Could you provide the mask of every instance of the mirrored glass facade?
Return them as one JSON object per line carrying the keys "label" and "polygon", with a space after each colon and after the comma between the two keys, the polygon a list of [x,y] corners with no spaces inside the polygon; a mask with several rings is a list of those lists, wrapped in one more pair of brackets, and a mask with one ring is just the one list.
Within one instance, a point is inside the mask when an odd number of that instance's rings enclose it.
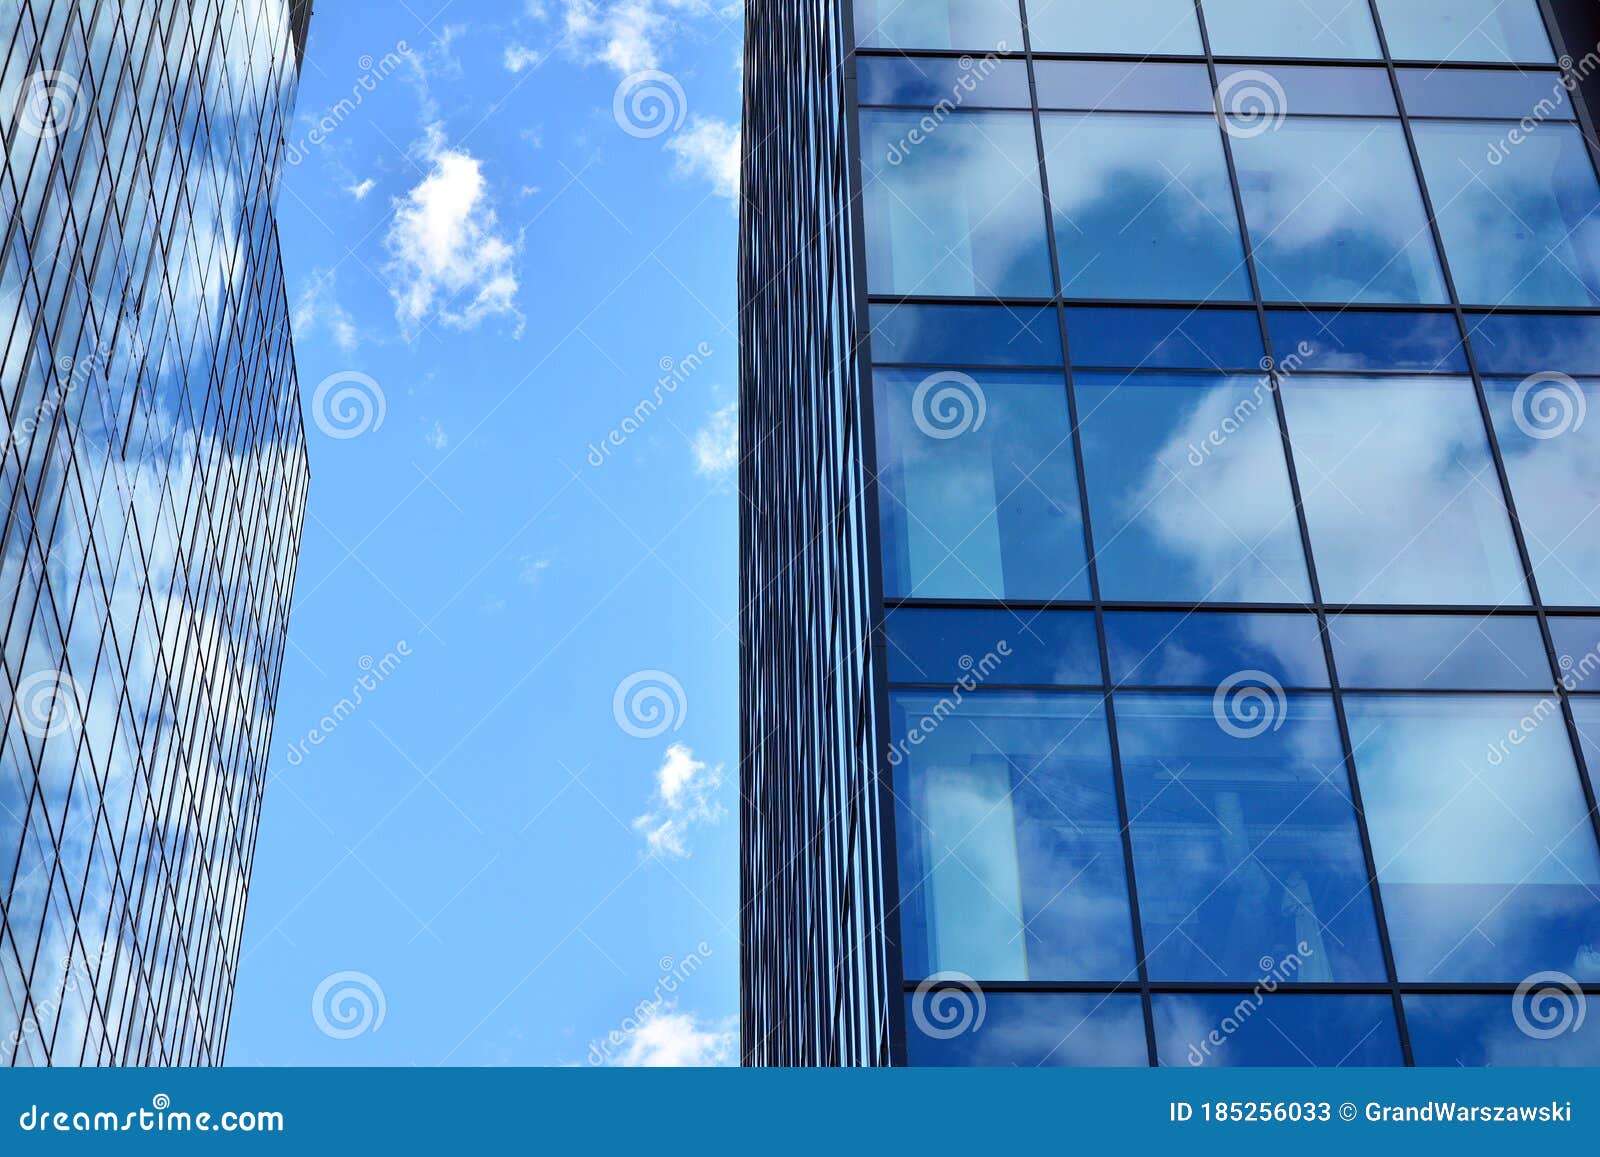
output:
{"label": "mirrored glass facade", "polygon": [[[843,702],[830,679],[745,719],[746,776],[784,764],[786,794],[746,801],[746,846],[784,845],[786,872],[817,870],[882,918],[889,1064],[1397,1065],[1594,1063],[1592,1048],[1536,1019],[1552,987],[1574,1004],[1600,996],[1600,479],[1592,450],[1600,385],[1600,207],[1590,75],[1600,72],[1587,6],[1529,0],[1264,4],[1230,0],[856,2],[839,15],[856,48],[818,87],[841,101],[845,120],[808,128],[855,151],[828,218],[849,231],[851,309],[815,317],[859,392],[838,401],[844,424],[783,402],[814,376],[772,323],[770,217],[803,228],[773,159],[747,154],[746,338],[788,366],[789,382],[746,375],[747,447],[802,429],[860,452],[860,503],[798,504],[816,470],[757,451],[744,488],[752,526],[787,535],[788,555],[746,537],[746,579],[837,560],[863,510],[869,633],[852,616],[745,602],[747,687],[803,649],[843,671],[864,658],[872,694],[832,734],[876,765],[878,873],[845,880],[820,859],[810,817],[829,791],[796,727]],[[800,909],[746,915],[746,977],[783,975],[798,994],[814,981],[792,967],[832,934],[833,918]],[[789,39],[811,35],[772,4],[751,5],[748,108],[758,114]],[[746,1005],[746,1060],[805,1064],[825,1052],[752,1049],[752,1037],[800,1008],[771,989]],[[771,886],[746,852],[747,898]],[[857,464],[823,464],[848,486]]]}
{"label": "mirrored glass facade", "polygon": [[0,681],[0,1036],[8,1065],[210,1065],[223,1059],[309,475],[273,207],[310,5],[280,0],[10,0],[0,7],[0,196],[7,220],[0,255],[0,394],[9,431],[0,452],[3,528]]}

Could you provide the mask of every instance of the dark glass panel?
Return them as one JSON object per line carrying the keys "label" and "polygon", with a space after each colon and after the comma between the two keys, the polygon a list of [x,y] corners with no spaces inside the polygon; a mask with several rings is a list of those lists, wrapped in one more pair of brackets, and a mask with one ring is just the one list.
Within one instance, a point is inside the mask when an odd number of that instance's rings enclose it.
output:
{"label": "dark glass panel", "polygon": [[1269,326],[1280,363],[1292,356],[1298,357],[1297,373],[1306,370],[1347,371],[1403,371],[1466,374],[1469,368],[1456,319],[1452,314],[1274,309],[1269,314]]}
{"label": "dark glass panel", "polygon": [[1209,111],[1213,104],[1208,69],[1202,64],[1108,62],[1102,61],[1040,61],[1035,63],[1035,76],[1040,108],[1047,109],[1093,111]]}
{"label": "dark glass panel", "polygon": [[1074,367],[1081,369],[1095,367],[1126,369],[1180,369],[1257,371],[1266,357],[1256,314],[1244,310],[1146,309],[1102,307],[1075,307],[1067,309],[1067,326]]}
{"label": "dark glass panel", "polygon": [[1540,121],[1576,119],[1571,100],[1559,74],[1552,72],[1405,68],[1398,70],[1402,93],[1409,116],[1533,119]]}
{"label": "dark glass panel", "polygon": [[1020,60],[985,59],[981,60],[927,57],[913,58],[862,56],[857,61],[859,102],[863,105],[910,105],[981,108],[1031,108],[1026,64]]}
{"label": "dark glass panel", "polygon": [[1143,1014],[1138,995],[1090,995],[986,993],[979,997],[968,988],[934,988],[907,996],[907,1028],[909,1063],[914,1066],[995,1067],[1142,1067],[1149,1064]]}
{"label": "dark glass panel", "polygon": [[1437,690],[1551,690],[1553,676],[1537,620],[1531,617],[1419,615],[1345,615],[1332,618],[1329,625],[1342,687],[1354,689]]}
{"label": "dark glass panel", "polygon": [[1549,616],[1548,623],[1562,672],[1564,684],[1570,692],[1600,692],[1600,634],[1600,618],[1590,617]]}
{"label": "dark glass panel", "polygon": [[956,684],[966,679],[994,687],[1010,684],[1100,686],[1102,681],[1098,639],[1092,612],[977,610],[901,608],[888,612],[889,672],[893,682]]}
{"label": "dark glass panel", "polygon": [[1273,65],[1269,71],[1246,65],[1220,65],[1218,69],[1218,92],[1221,105],[1233,115],[1243,115],[1232,102],[1236,95],[1246,90],[1263,96],[1272,113],[1299,115],[1331,115],[1397,117],[1399,113],[1387,68],[1378,67],[1344,67]]}
{"label": "dark glass panel", "polygon": [[1153,998],[1159,1058],[1162,1065],[1201,1067],[1393,1067],[1403,1064],[1392,1000],[1388,996],[1287,994],[1253,995],[1158,995]]}
{"label": "dark glass panel", "polygon": [[1565,316],[1507,313],[1469,315],[1469,332],[1474,355],[1481,372],[1491,374],[1526,375],[1547,371],[1554,367],[1584,367],[1600,365],[1600,316]]}
{"label": "dark glass panel", "polygon": [[1330,681],[1318,620],[1310,614],[1277,614],[1114,612],[1106,615],[1106,629],[1113,682],[1119,685],[1200,687],[1219,684],[1239,671],[1262,670],[1285,687],[1326,688]]}
{"label": "dark glass panel", "polygon": [[[1590,999],[1558,983],[1533,988],[1521,998],[1510,995],[1408,995],[1403,1000],[1414,1060],[1419,1067],[1600,1067],[1600,1033],[1581,1031],[1585,1020],[1575,1012]],[[1600,980],[1600,958],[1596,958],[1589,982]]]}
{"label": "dark glass panel", "polygon": [[872,352],[875,362],[896,363],[1049,367],[1063,365],[1059,322],[1054,308],[971,305],[879,304],[870,308]]}

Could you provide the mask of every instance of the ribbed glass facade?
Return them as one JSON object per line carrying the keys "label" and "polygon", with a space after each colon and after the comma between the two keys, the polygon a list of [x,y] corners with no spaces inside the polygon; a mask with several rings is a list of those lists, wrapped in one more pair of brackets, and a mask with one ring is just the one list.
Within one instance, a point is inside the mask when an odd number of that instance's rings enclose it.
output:
{"label": "ribbed glass facade", "polygon": [[0,264],[0,394],[9,431],[0,452],[4,555],[0,557],[0,719],[0,1044],[5,1064],[208,1065],[222,1062],[309,476],[273,208],[308,12],[284,0],[7,0],[0,4],[0,124],[6,150],[0,188],[6,222]]}
{"label": "ribbed glass facade", "polygon": [[[1600,1064],[1600,1038],[1574,1030],[1600,983],[1600,417],[1600,183],[1582,82],[1600,72],[1600,45],[1565,45],[1557,5],[1531,0],[1123,0],[857,0],[847,6],[857,48],[826,80],[844,87],[860,169],[837,205],[852,226],[861,282],[851,339],[871,373],[863,392],[875,672],[884,685],[878,779],[893,801],[882,817],[885,965],[904,1006],[889,1027],[891,1063],[977,1065]],[[746,946],[751,959],[783,960],[797,934],[771,925]],[[746,733],[746,760],[772,760],[771,731]],[[780,834],[784,821],[754,814],[754,828]]]}

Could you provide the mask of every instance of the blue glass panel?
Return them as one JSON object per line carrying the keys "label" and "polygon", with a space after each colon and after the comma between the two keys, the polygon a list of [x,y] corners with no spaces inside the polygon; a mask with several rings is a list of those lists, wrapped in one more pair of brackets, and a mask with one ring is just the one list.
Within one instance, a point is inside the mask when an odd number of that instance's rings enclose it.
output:
{"label": "blue glass panel", "polygon": [[1398,71],[1408,116],[1506,118],[1519,121],[1527,117],[1542,121],[1576,119],[1570,97],[1559,73],[1550,72],[1526,73],[1502,70],[1473,70],[1406,68]]}
{"label": "blue glass panel", "polygon": [[[1600,699],[1588,694],[1576,694],[1570,701],[1575,724],[1579,734],[1583,757],[1595,794],[1600,798]],[[1595,690],[1594,669],[1591,665],[1585,686]]]}
{"label": "blue glass panel", "polygon": [[1391,53],[1395,59],[1547,63],[1555,59],[1537,0],[1378,0],[1378,8]]}
{"label": "blue glass panel", "polygon": [[926,57],[913,58],[862,56],[857,60],[859,102],[864,105],[913,105],[933,107],[946,102],[959,107],[984,108],[1031,108],[1026,64],[1019,60],[981,60]]}
{"label": "blue glass panel", "polygon": [[1342,687],[1358,689],[1429,690],[1550,690],[1555,681],[1538,624],[1532,617],[1415,615],[1343,615],[1329,620]]}
{"label": "blue glass panel", "polygon": [[1292,4],[1275,0],[1208,0],[1203,9],[1213,52],[1220,56],[1256,56],[1326,58],[1381,58],[1381,49],[1367,4],[1340,0],[1296,0]]}
{"label": "blue glass panel", "polygon": [[1138,995],[1090,995],[983,993],[981,1007],[971,990],[938,988],[907,996],[908,1059],[912,1066],[991,1067],[1144,1067],[1149,1063],[1142,1010]]}
{"label": "blue glass panel", "polygon": [[1249,300],[1250,291],[1219,127],[1213,117],[1122,114],[1049,114],[1041,117],[1064,294],[1070,297]]}
{"label": "blue glass panel", "polygon": [[1089,598],[1084,537],[1065,381],[1059,375],[1016,372],[901,371],[875,370],[885,584],[888,597],[1065,600]]}
{"label": "blue glass panel", "polygon": [[1448,298],[1404,133],[1398,122],[1291,118],[1261,133],[1235,132],[1234,154],[1264,294],[1268,299],[1307,302],[1443,303]]}
{"label": "blue glass panel", "polygon": [[1076,374],[1075,379],[1102,593],[1107,600],[1194,602],[1307,602],[1309,582],[1291,495],[1281,436],[1267,379],[1198,376]]}
{"label": "blue glass panel", "polygon": [[1417,122],[1415,140],[1457,286],[1464,303],[1484,305],[1588,306],[1600,304],[1600,189],[1585,142],[1575,126],[1547,123],[1511,146],[1506,123],[1494,122],[1455,123]]}
{"label": "blue glass panel", "polygon": [[1102,679],[1098,638],[1092,612],[976,610],[901,608],[888,613],[889,669],[891,681],[955,685],[961,681],[978,681],[989,687],[1010,684],[1101,686]]}
{"label": "blue glass panel", "polygon": [[958,112],[936,121],[927,113],[868,109],[861,113],[869,284],[879,294],[1049,297],[1052,283],[1033,122],[1028,113]]}
{"label": "blue glass panel", "polygon": [[1505,506],[1499,494],[1486,429],[1471,381],[1447,378],[1322,379],[1306,375],[1286,379],[1282,387],[1312,545],[1325,598],[1332,603],[1501,605],[1529,603],[1526,584]]}
{"label": "blue glass panel", "polygon": [[1538,971],[1570,969],[1600,948],[1600,856],[1566,729],[1554,696],[1371,696],[1351,694],[1344,697],[1367,822],[1399,977],[1406,982],[1518,982]]}
{"label": "blue glass panel", "polygon": [[1125,0],[1112,8],[1100,0],[1029,0],[1027,7],[1031,43],[1034,51],[1091,54],[1170,55],[1202,55],[1203,47],[1192,0]]}
{"label": "blue glass panel", "polygon": [[1301,370],[1308,368],[1333,371],[1404,371],[1465,374],[1470,370],[1456,319],[1453,314],[1344,311],[1310,311],[1279,309],[1269,312],[1269,326],[1280,361],[1298,352]]}
{"label": "blue glass panel", "polygon": [[938,305],[880,304],[870,307],[872,355],[877,363],[898,363],[1046,367],[1063,366],[1059,321],[1054,308],[969,305]]}
{"label": "blue glass panel", "polygon": [[1600,692],[1600,623],[1600,618],[1584,616],[1576,617],[1553,615],[1547,619],[1567,689],[1576,692]]}
{"label": "blue glass panel", "polygon": [[[1403,999],[1415,1064],[1424,1067],[1600,1067],[1600,1033],[1580,1031],[1583,1025],[1574,1011],[1579,1002],[1574,991],[1557,986],[1532,988],[1522,1000],[1509,995],[1479,996],[1409,995]],[[1588,981],[1600,980],[1600,958]]]}
{"label": "blue glass panel", "polygon": [[1552,606],[1600,606],[1600,460],[1600,416],[1600,385],[1600,381],[1581,381],[1555,373],[1536,375],[1522,381],[1485,379],[1485,387],[1513,495],[1543,601]]}
{"label": "blue glass panel", "polygon": [[1218,95],[1221,105],[1232,116],[1246,115],[1250,104],[1236,105],[1241,93],[1261,94],[1266,100],[1268,114],[1376,116],[1398,117],[1398,109],[1386,67],[1338,67],[1273,65],[1269,72],[1250,66],[1218,66]]}
{"label": "blue glass panel", "polygon": [[1094,111],[1209,111],[1212,107],[1212,95],[1208,70],[1204,64],[1150,63],[1040,60],[1034,65],[1040,108]]}
{"label": "blue glass panel", "polygon": [[1187,687],[1216,686],[1239,671],[1261,670],[1286,687],[1326,688],[1330,683],[1318,620],[1309,614],[1269,614],[1120,612],[1106,615],[1106,628],[1113,681],[1119,685],[1177,686]]}
{"label": "blue glass panel", "polygon": [[900,0],[855,0],[857,43],[862,46],[913,49],[967,49],[979,51],[1010,50],[1020,52],[1023,46],[1020,12],[1014,0],[918,0],[913,4]]}
{"label": "blue glass panel", "polygon": [[1183,369],[1253,371],[1261,367],[1265,357],[1258,318],[1253,312],[1240,310],[1198,310],[1179,308],[1132,309],[1101,307],[1076,307],[1067,309],[1068,336],[1075,368],[1101,367],[1123,369]]}
{"label": "blue glass panel", "polygon": [[1580,368],[1600,364],[1600,316],[1563,316],[1505,313],[1469,315],[1469,332],[1475,357],[1482,373],[1524,375],[1547,371],[1553,366]]}
{"label": "blue glass panel", "polygon": [[953,706],[950,695],[902,691],[891,696],[904,950],[908,979],[958,971],[981,981],[1066,980],[1120,982],[1135,974],[1130,908],[1102,697],[1096,695],[980,692]]}
{"label": "blue glass panel", "polygon": [[1332,702],[1328,696],[1285,695],[1260,671],[1232,676],[1214,695],[1116,695],[1117,725],[1149,971],[1152,980],[1255,982],[1267,969],[1262,961],[1293,961],[1297,981],[1379,981],[1385,976],[1374,910]]}
{"label": "blue glass panel", "polygon": [[1158,995],[1153,998],[1159,1058],[1162,1065],[1201,1067],[1395,1067],[1403,1063],[1392,999],[1386,996],[1285,994],[1255,995]]}

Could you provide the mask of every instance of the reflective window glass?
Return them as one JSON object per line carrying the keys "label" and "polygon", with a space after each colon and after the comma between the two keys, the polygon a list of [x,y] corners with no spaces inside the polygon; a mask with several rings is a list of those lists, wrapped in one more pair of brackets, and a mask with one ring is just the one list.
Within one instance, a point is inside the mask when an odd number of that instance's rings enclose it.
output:
{"label": "reflective window glass", "polygon": [[[1252,65],[1218,65],[1217,100],[1231,120],[1248,114],[1251,101],[1264,96],[1269,112],[1300,115],[1398,116],[1398,108],[1387,68],[1377,67],[1348,67],[1274,65],[1267,71]],[[1270,126],[1273,121],[1252,122],[1255,127]]]}
{"label": "reflective window glass", "polygon": [[1101,586],[1107,600],[1221,602],[1306,602],[1309,597],[1309,582],[1270,385],[1262,378],[1189,376],[1076,374],[1075,379]]}
{"label": "reflective window glass", "polygon": [[934,107],[945,101],[968,108],[1031,108],[1026,62],[1015,60],[921,57],[915,58],[864,56],[857,59],[858,99],[862,105],[912,105]]}
{"label": "reflective window glass", "polygon": [[1378,58],[1382,53],[1367,4],[1348,0],[1296,0],[1290,4],[1277,0],[1207,0],[1203,7],[1212,50],[1218,55],[1327,58]]}
{"label": "reflective window glass", "polygon": [[1398,122],[1289,118],[1276,127],[1254,135],[1235,132],[1234,154],[1264,296],[1270,299],[1315,302],[1437,303],[1448,299],[1405,136]]}
{"label": "reflective window glass", "polygon": [[1458,290],[1464,302],[1481,305],[1590,306],[1600,304],[1600,186],[1584,140],[1576,126],[1546,123],[1511,146],[1505,122],[1446,123],[1421,121],[1413,127],[1416,143]]}
{"label": "reflective window glass", "polygon": [[1256,371],[1265,357],[1258,318],[1252,311],[1219,309],[1199,310],[1179,307],[1136,309],[1085,306],[1067,309],[1067,329],[1075,368],[1239,370]]}
{"label": "reflective window glass", "polygon": [[1600,618],[1585,616],[1576,617],[1552,615],[1547,620],[1563,675],[1563,683],[1570,692],[1600,692],[1600,634]]}
{"label": "reflective window glass", "polygon": [[1218,125],[1213,117],[1118,114],[1045,114],[1042,125],[1063,288],[1066,297],[1248,300],[1251,294]]}
{"label": "reflective window glass", "polygon": [[1106,614],[1106,630],[1113,682],[1119,685],[1189,687],[1216,686],[1240,671],[1261,670],[1286,687],[1325,688],[1330,682],[1318,620],[1310,614],[1275,614],[1115,612]]}
{"label": "reflective window glass", "polygon": [[1536,375],[1522,381],[1486,379],[1485,386],[1514,500],[1543,602],[1556,606],[1600,605],[1600,470],[1600,381],[1581,381],[1555,373]]}
{"label": "reflective window glass", "polygon": [[[1542,1010],[1532,1003],[1541,999],[1541,990],[1536,987],[1520,998],[1509,995],[1407,995],[1403,1002],[1415,1063],[1420,1067],[1498,1067],[1600,1067],[1600,1034],[1575,1030],[1574,993],[1557,989],[1544,990],[1543,999],[1553,1001]],[[1591,973],[1578,979],[1591,983],[1600,981],[1600,958]]]}
{"label": "reflective window glass", "polygon": [[1120,982],[1134,973],[1130,908],[1102,697],[1095,695],[1033,695],[995,691],[966,696],[956,708],[938,693],[902,692],[892,696],[901,908],[906,976],[915,979],[953,970],[982,981],[1069,980]]}
{"label": "reflective window glass", "polygon": [[1023,50],[1020,10],[1013,0],[855,0],[856,42],[863,47],[919,49]]}
{"label": "reflective window glass", "polygon": [[1452,314],[1339,311],[1311,311],[1279,309],[1269,312],[1269,327],[1281,362],[1292,352],[1300,352],[1297,373],[1309,370],[1346,371],[1404,371],[1466,374],[1469,370],[1458,322]]}
{"label": "reflective window glass", "polygon": [[1392,1067],[1403,1064],[1392,998],[1376,995],[1275,994],[1252,995],[1160,994],[1153,998],[1159,1060],[1163,1065],[1179,1067]]}
{"label": "reflective window glass", "polygon": [[870,312],[872,353],[875,362],[900,363],[1047,367],[1063,365],[1059,321],[1054,308],[980,305],[874,304]]}
{"label": "reflective window glass", "polygon": [[[1575,694],[1570,701],[1575,724],[1579,735],[1583,757],[1595,794],[1600,797],[1600,700],[1588,694]],[[1581,686],[1593,690],[1597,689],[1592,665],[1587,677]]]}
{"label": "reflective window glass", "polygon": [[1376,981],[1385,977],[1374,912],[1332,701],[1326,696],[1285,695],[1264,673],[1241,671],[1209,695],[1116,695],[1117,726],[1149,972],[1152,980],[1253,982],[1262,976],[1264,960],[1293,961],[1297,982]]}
{"label": "reflective window glass", "polygon": [[891,681],[956,685],[963,681],[992,686],[1011,684],[1100,686],[1102,679],[1098,640],[1093,613],[1069,611],[1026,611],[899,608],[888,613],[889,670]]}
{"label": "reflective window glass", "polygon": [[1378,9],[1391,54],[1395,59],[1550,63],[1555,56],[1536,0],[1378,0]]}
{"label": "reflective window glass", "polygon": [[1488,439],[1474,389],[1469,381],[1442,378],[1324,379],[1302,376],[1286,379],[1282,388],[1312,546],[1325,598],[1331,603],[1500,605],[1528,603],[1526,583],[1492,461]]}
{"label": "reflective window glass", "polygon": [[1600,948],[1600,857],[1566,729],[1554,696],[1345,696],[1345,705],[1367,821],[1399,977],[1406,982],[1518,982],[1538,971],[1571,969],[1575,960],[1592,958]]}
{"label": "reflective window glass", "polygon": [[[1142,1007],[1138,995],[1097,995],[985,993],[981,1021],[970,990],[937,988],[907,996],[908,1057],[912,1066],[990,1067],[1143,1067],[1149,1064]],[[975,1026],[952,1033],[954,1027]]]}
{"label": "reflective window glass", "polygon": [[1128,0],[1111,8],[1101,0],[1028,0],[1027,7],[1030,40],[1035,52],[1149,55],[1200,55],[1204,53],[1193,0]]}
{"label": "reflective window glass", "polygon": [[1581,367],[1600,364],[1600,316],[1565,316],[1534,314],[1495,313],[1470,315],[1468,321],[1469,333],[1477,363],[1482,373],[1523,376],[1547,371],[1553,366]]}
{"label": "reflective window glass", "polygon": [[1065,383],[1059,375],[1014,372],[902,371],[875,371],[885,588],[890,597],[1053,600],[1089,598],[1082,518]]}
{"label": "reflective window glass", "polygon": [[883,294],[977,296],[1050,296],[1052,284],[1033,122],[1029,114],[996,112],[954,113],[929,130],[924,113],[868,109],[861,116],[870,291]]}
{"label": "reflective window glass", "polygon": [[1039,60],[1034,65],[1040,108],[1094,111],[1209,111],[1212,107],[1212,95],[1208,69],[1204,64]]}
{"label": "reflective window glass", "polygon": [[1532,617],[1346,614],[1329,619],[1341,686],[1356,689],[1431,690],[1548,690],[1554,687],[1554,678],[1537,620]]}
{"label": "reflective window glass", "polygon": [[1559,73],[1423,68],[1404,68],[1398,73],[1407,112],[1409,116],[1505,118],[1518,121],[1531,116],[1540,121],[1575,119],[1572,103]]}

